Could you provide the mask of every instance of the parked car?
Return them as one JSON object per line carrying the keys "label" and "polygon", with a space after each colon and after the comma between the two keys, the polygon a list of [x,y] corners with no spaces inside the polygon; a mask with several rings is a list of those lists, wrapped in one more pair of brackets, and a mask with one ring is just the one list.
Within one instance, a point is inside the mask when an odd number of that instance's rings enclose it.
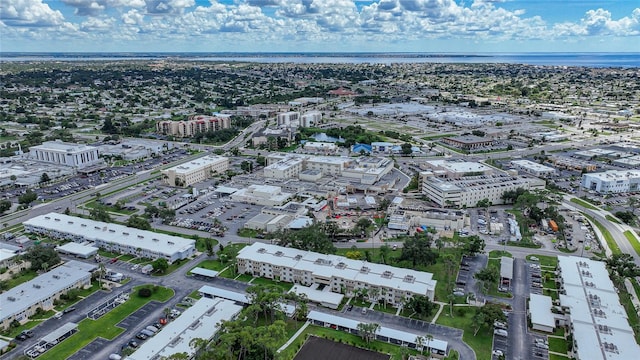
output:
{"label": "parked car", "polygon": [[494,331],[494,335],[505,337],[508,337],[508,332],[506,330],[502,329],[495,329]]}
{"label": "parked car", "polygon": [[501,350],[497,349],[492,351],[492,355],[499,356],[504,356],[504,352]]}
{"label": "parked car", "polygon": [[495,321],[494,323],[494,327],[498,329],[502,329],[506,330],[507,328],[507,324],[504,323],[499,321]]}
{"label": "parked car", "polygon": [[548,345],[547,345],[543,343],[536,342],[535,345],[537,347],[541,349],[549,350],[547,349],[549,349]]}
{"label": "parked car", "polygon": [[353,308],[353,304],[349,304],[347,308],[347,311],[351,311]]}
{"label": "parked car", "polygon": [[149,337],[147,335],[141,332],[136,335],[136,339],[137,338],[141,340],[145,340]]}
{"label": "parked car", "polygon": [[128,346],[129,346],[133,348],[137,348],[139,346],[138,342],[133,339],[128,342]]}
{"label": "parked car", "polygon": [[74,307],[70,307],[68,308],[64,310],[63,309],[63,313],[66,313],[64,314],[69,313],[74,311],[77,309]]}

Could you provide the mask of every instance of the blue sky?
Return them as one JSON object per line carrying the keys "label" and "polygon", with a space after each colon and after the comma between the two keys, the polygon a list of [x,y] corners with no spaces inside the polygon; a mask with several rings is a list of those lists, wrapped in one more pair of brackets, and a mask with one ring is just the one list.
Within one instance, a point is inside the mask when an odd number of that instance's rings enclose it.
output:
{"label": "blue sky", "polygon": [[247,0],[0,0],[0,51],[61,52],[375,52],[446,52],[469,53],[496,52],[640,52],[640,0],[525,0]]}

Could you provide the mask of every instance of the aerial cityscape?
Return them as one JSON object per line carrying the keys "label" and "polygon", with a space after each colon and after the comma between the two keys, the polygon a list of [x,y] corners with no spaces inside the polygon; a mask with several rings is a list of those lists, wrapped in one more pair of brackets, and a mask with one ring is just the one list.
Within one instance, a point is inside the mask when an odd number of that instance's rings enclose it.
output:
{"label": "aerial cityscape", "polygon": [[640,55],[640,9],[634,1],[546,2],[509,1],[295,0],[23,0],[0,5],[0,359],[228,360],[410,360],[629,360],[640,354]]}

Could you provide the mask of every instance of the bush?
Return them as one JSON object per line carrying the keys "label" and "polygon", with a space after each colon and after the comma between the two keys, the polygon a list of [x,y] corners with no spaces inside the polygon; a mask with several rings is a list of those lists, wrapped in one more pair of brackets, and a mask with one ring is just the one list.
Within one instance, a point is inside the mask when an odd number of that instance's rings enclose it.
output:
{"label": "bush", "polygon": [[147,298],[151,296],[152,294],[152,293],[151,289],[147,288],[142,288],[138,290],[138,296],[142,297],[143,298]]}

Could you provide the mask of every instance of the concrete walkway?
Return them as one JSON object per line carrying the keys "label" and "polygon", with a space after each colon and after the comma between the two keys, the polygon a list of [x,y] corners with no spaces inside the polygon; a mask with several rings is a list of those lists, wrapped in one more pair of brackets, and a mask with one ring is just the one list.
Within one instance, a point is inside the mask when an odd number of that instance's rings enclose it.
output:
{"label": "concrete walkway", "polygon": [[434,316],[431,322],[431,324],[435,324],[437,320],[444,308],[447,304],[442,302],[434,302],[439,305],[439,308],[437,312]]}
{"label": "concrete walkway", "polygon": [[287,348],[292,342],[296,340],[309,325],[310,323],[308,320],[290,339],[277,350],[277,353],[279,353]]}

